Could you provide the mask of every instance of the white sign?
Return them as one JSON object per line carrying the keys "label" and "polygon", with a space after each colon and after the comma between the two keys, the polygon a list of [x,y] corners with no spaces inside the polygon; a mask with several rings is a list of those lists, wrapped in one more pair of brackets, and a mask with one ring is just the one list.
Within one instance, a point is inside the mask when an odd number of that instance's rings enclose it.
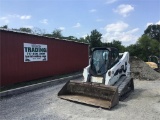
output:
{"label": "white sign", "polygon": [[48,60],[47,51],[47,45],[40,44],[36,44],[24,43],[24,62],[40,61],[47,61]]}

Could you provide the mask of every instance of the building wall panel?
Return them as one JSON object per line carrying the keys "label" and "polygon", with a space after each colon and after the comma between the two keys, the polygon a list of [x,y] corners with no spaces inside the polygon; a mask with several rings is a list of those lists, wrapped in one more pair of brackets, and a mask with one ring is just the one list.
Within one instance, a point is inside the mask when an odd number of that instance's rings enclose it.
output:
{"label": "building wall panel", "polygon": [[[78,71],[83,70],[83,68],[87,66],[88,62],[88,46],[87,44],[77,43],[75,42],[56,39],[33,35],[22,33],[17,33],[12,31],[8,31],[2,30],[0,31],[1,59],[1,85],[4,86],[20,82],[37,79],[39,78],[57,75],[69,73]],[[48,61],[30,62],[24,62],[24,52],[23,43],[42,44],[43,44],[47,45],[48,53]]]}

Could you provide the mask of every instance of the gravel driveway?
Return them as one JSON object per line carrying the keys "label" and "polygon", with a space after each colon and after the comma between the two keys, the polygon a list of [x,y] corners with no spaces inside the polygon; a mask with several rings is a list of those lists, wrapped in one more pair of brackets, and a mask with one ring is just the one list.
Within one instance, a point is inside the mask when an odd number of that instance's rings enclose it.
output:
{"label": "gravel driveway", "polygon": [[127,120],[125,119],[132,120],[160,120],[160,80],[152,81],[143,81],[135,80],[135,91],[123,102],[121,102],[116,106],[113,109],[109,110],[104,109],[75,103],[60,99],[57,96],[58,91],[61,89],[64,84],[59,84],[59,85],[41,89],[26,93],[8,98],[5,98],[1,99],[0,104],[0,119],[3,120],[32,120],[36,119],[41,120]]}

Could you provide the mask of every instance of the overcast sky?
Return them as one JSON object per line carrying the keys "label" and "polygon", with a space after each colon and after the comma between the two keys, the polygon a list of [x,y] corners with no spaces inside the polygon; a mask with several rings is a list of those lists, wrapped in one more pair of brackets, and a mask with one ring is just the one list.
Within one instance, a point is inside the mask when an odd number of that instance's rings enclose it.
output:
{"label": "overcast sky", "polygon": [[6,25],[10,28],[16,28],[25,27],[34,28],[38,28],[42,29],[46,31],[46,33],[51,33],[55,29],[61,29],[63,36],[70,36],[70,35],[78,37],[83,37],[90,33],[94,29],[96,29],[103,34],[102,42],[109,42],[113,40],[113,39],[122,41],[123,45],[129,45],[135,43],[137,40],[143,33],[146,28],[148,24],[160,24],[160,0],[0,0],[0,26]]}

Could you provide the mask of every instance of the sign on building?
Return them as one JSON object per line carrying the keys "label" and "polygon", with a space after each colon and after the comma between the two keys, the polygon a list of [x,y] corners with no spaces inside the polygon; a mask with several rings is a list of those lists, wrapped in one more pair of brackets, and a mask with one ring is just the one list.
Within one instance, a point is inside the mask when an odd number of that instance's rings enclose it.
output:
{"label": "sign on building", "polygon": [[28,62],[39,61],[47,61],[48,60],[47,51],[47,45],[39,44],[24,43],[24,62]]}

